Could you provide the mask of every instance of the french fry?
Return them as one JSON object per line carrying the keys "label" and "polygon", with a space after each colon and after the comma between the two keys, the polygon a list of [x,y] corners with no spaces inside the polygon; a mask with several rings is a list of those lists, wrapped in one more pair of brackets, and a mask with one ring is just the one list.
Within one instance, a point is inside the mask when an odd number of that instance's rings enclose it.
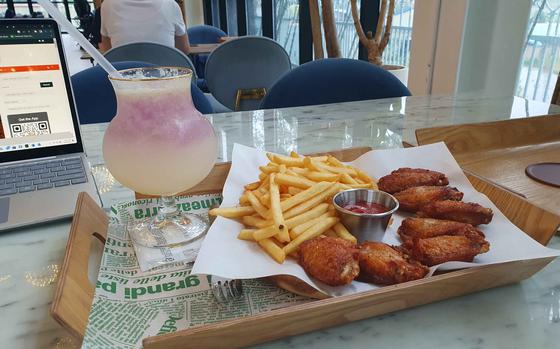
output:
{"label": "french fry", "polygon": [[286,171],[287,169],[285,164],[281,164],[279,167],[278,173],[286,173]]}
{"label": "french fry", "polygon": [[340,183],[339,186],[340,186],[342,190],[354,189],[359,188],[373,188],[374,184],[373,183],[359,184],[348,184]]}
{"label": "french fry", "polygon": [[227,218],[238,218],[250,215],[256,212],[252,206],[243,206],[241,207],[218,208],[209,210],[209,215],[215,216],[219,216]]}
{"label": "french fry", "polygon": [[304,176],[313,181],[319,182],[324,181],[331,182],[335,182],[340,180],[341,175],[339,174],[330,173],[313,171],[306,171],[305,175]]}
{"label": "french fry", "polygon": [[247,204],[249,203],[246,193],[242,194],[239,200],[239,203],[242,205]]}
{"label": "french fry", "polygon": [[254,192],[253,190],[253,195],[256,196],[260,203],[268,209],[270,205],[270,198],[268,193],[263,193],[262,191],[256,190]]}
{"label": "french fry", "polygon": [[321,203],[312,209],[308,211],[297,216],[295,216],[285,221],[285,223],[288,229],[291,229],[312,219],[318,217],[327,212],[329,205],[326,203]]}
{"label": "french fry", "polygon": [[340,180],[342,183],[349,184],[359,184],[357,181],[348,174],[346,173],[342,173],[344,174],[340,174]]}
{"label": "french fry", "polygon": [[270,209],[271,213],[275,226],[278,230],[278,235],[279,239],[283,242],[289,242],[290,240],[288,229],[286,226],[281,207],[279,188],[276,179],[282,174],[270,174]]}
{"label": "french fry", "polygon": [[253,237],[253,232],[256,230],[252,229],[242,229],[238,235],[238,239],[248,241],[255,241]]}
{"label": "french fry", "polygon": [[333,217],[329,217],[316,224],[309,228],[285,246],[284,246],[283,250],[285,254],[289,254],[297,249],[301,243],[308,240],[318,236],[322,234],[333,226],[339,221],[338,218]]}
{"label": "french fry", "polygon": [[282,263],[284,262],[286,255],[283,249],[278,246],[272,239],[264,239],[259,241],[258,242],[259,246],[277,262],[281,264]]}
{"label": "french fry", "polygon": [[324,156],[314,156],[310,157],[312,160],[320,162],[324,162],[328,160],[328,156],[326,155],[322,155]]}
{"label": "french fry", "polygon": [[331,204],[330,204],[327,212],[332,216],[336,216],[336,208]]}
{"label": "french fry", "polygon": [[289,157],[281,155],[274,154],[272,157],[274,163],[279,164],[284,164],[289,167],[302,167],[304,166],[303,159],[301,158],[297,158]]}
{"label": "french fry", "polygon": [[248,184],[244,186],[245,190],[254,190],[258,188],[259,188],[260,184],[260,182],[254,182],[249,184]]}
{"label": "french fry", "polygon": [[367,174],[364,171],[357,168],[355,168],[355,169],[357,173],[357,177],[366,183],[374,183],[375,181]]}
{"label": "french fry", "polygon": [[289,187],[288,189],[288,193],[292,195],[293,196],[294,196],[303,191],[303,189],[294,187]]}
{"label": "french fry", "polygon": [[267,158],[268,158],[271,163],[275,163],[274,158],[274,154],[272,153],[266,153]]}
{"label": "french fry", "polygon": [[273,225],[273,221],[271,220],[265,220],[259,217],[251,216],[245,216],[241,218],[244,225],[257,228],[264,228]]}
{"label": "french fry", "polygon": [[264,173],[260,173],[259,176],[259,180],[262,181],[266,181],[267,177],[268,179],[268,174]]}
{"label": "french fry", "polygon": [[310,170],[312,171],[321,172],[325,172],[330,173],[327,171],[325,171],[321,169],[318,165],[318,162],[317,162],[313,160],[309,157],[305,157],[304,160],[304,166]]}
{"label": "french fry", "polygon": [[289,167],[286,172],[286,173],[297,176],[305,176],[305,173],[309,171],[308,170],[304,168],[298,167]]}
{"label": "french fry", "polygon": [[333,227],[333,229],[337,236],[341,238],[351,242],[355,244],[357,243],[357,241],[356,237],[351,234],[342,223],[338,222]]}
{"label": "french fry", "polygon": [[312,160],[312,164],[317,167],[323,171],[325,171],[340,174],[346,173],[352,176],[357,176],[357,174],[356,170],[352,168],[342,167],[337,167],[328,165],[318,162],[313,162]]}
{"label": "french fry", "polygon": [[330,165],[337,167],[341,167],[345,168],[348,167],[333,156],[329,155],[327,161]]}
{"label": "french fry", "polygon": [[293,194],[286,193],[282,193],[281,195],[280,193],[280,198],[281,200],[285,200],[293,196],[291,195]]}
{"label": "french fry", "polygon": [[265,166],[260,166],[259,168],[262,173],[271,174],[269,173],[274,173],[279,171],[279,169],[278,165],[272,163]]}
{"label": "french fry", "polygon": [[268,191],[269,189],[269,181],[263,181],[265,182],[261,182],[261,184],[259,188],[257,189],[262,192],[263,192],[263,193]]}
{"label": "french fry", "polygon": [[[305,180],[305,175],[304,177],[301,173],[297,173],[300,171],[294,171],[292,170],[297,168],[295,167],[289,167],[291,168],[287,168],[287,171],[286,169],[285,174],[299,178],[304,178]],[[300,168],[301,169],[305,170],[306,169]]]}
{"label": "french fry", "polygon": [[251,205],[254,209],[255,213],[256,212],[262,217],[266,219],[270,218],[270,214],[268,209],[262,204],[252,191],[247,191],[247,197]]}
{"label": "french fry", "polygon": [[283,212],[284,212],[293,207],[303,202],[307,201],[320,194],[326,190],[330,187],[334,186],[334,183],[324,182],[320,182],[305,190],[295,195],[288,199],[281,202],[281,207]]}
{"label": "french fry", "polygon": [[300,235],[312,226],[317,224],[323,220],[330,217],[329,213],[325,212],[319,216],[311,219],[307,221],[301,223],[291,228],[291,235],[292,239]]}
{"label": "french fry", "polygon": [[306,189],[316,184],[316,183],[306,178],[302,177],[298,177],[286,174],[280,174],[280,173],[275,176],[276,178],[276,183],[285,185],[290,186]]}
{"label": "french fry", "polygon": [[274,236],[278,233],[278,228],[274,224],[267,227],[259,229],[253,231],[253,235],[252,236],[255,241],[259,241],[265,239],[270,238]]}
{"label": "french fry", "polygon": [[[327,188],[319,194],[312,197],[308,199],[303,200],[300,204],[284,212],[284,218],[288,219],[307,211],[318,204],[322,202],[327,198],[333,195],[339,191],[339,184],[333,183]],[[304,193],[303,192],[289,199],[281,203],[283,203],[296,197]]]}

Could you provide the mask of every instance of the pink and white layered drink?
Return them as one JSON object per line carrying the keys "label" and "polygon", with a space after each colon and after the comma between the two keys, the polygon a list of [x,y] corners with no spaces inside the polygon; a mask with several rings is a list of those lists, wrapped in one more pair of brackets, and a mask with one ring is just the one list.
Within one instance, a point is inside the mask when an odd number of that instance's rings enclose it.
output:
{"label": "pink and white layered drink", "polygon": [[[145,68],[140,71],[136,70],[123,71],[123,79],[111,78],[117,97],[117,115],[106,130],[103,143],[103,151],[105,162],[112,175],[123,185],[142,194],[170,196],[191,188],[204,179],[214,165],[217,154],[217,141],[211,124],[194,108],[190,89],[191,75],[190,70],[178,68]],[[167,69],[174,69],[175,74],[168,72],[161,72]]]}

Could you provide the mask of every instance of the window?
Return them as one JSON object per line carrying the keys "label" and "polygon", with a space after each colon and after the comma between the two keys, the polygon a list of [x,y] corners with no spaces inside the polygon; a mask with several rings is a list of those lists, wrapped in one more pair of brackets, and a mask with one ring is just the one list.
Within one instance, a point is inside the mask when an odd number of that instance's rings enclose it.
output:
{"label": "window", "polygon": [[291,62],[295,64],[299,63],[299,0],[275,0],[274,35],[276,41],[283,46],[290,56]]}
{"label": "window", "polygon": [[247,18],[247,35],[255,35],[259,36],[262,35],[262,0],[247,0],[246,6]]}
{"label": "window", "polygon": [[[358,59],[358,39],[351,12],[350,0],[334,0],[333,3],[337,33],[337,35],[341,52],[341,57]],[[357,1],[358,7],[361,5],[361,1]]]}
{"label": "window", "polygon": [[[24,17],[33,17],[40,13],[43,17],[47,17],[47,13],[43,10],[41,6],[34,1],[28,0],[0,0],[0,17],[3,18],[6,10],[12,6],[17,17],[23,18]],[[74,8],[74,0],[57,0],[55,1],[51,1],[61,13],[65,14],[68,19],[73,21],[76,26],[80,26],[77,20],[77,15]],[[92,11],[94,10],[93,0],[89,1]]]}
{"label": "window", "polygon": [[392,25],[391,37],[383,56],[384,64],[407,66],[409,65],[412,34],[412,28],[414,13],[414,0],[397,0],[395,4],[395,8]]}
{"label": "window", "polygon": [[[266,24],[265,29],[272,30],[274,39],[285,48],[289,55],[293,64],[298,64],[300,60],[300,53],[301,45],[310,49],[312,42],[306,40],[300,43],[300,30],[310,31],[310,28],[299,28],[303,23],[300,19],[300,4],[308,0],[245,0],[245,11],[246,19],[238,23],[246,23],[248,35],[263,36],[263,10]],[[384,53],[384,59],[386,64],[408,65],[410,53],[412,26],[412,20],[414,13],[414,0],[396,0],[391,39],[389,44]],[[333,0],[334,13],[338,39],[342,57],[349,58],[358,58],[359,48],[359,42],[354,25],[349,0]],[[237,27],[239,18],[243,12],[239,13],[235,1],[227,1],[227,26],[231,35]],[[219,16],[217,16],[219,4],[219,0],[205,0],[207,14],[205,18],[212,19],[212,24],[219,27]],[[379,3],[375,0],[358,0],[358,7],[363,3],[369,3],[372,7]],[[309,59],[306,54],[302,54],[303,61]],[[369,27],[375,28],[375,23],[370,23]],[[272,27],[268,25],[272,16]]]}
{"label": "window", "polygon": [[560,54],[560,1],[532,0],[532,5],[529,20],[527,34],[523,47],[522,60],[519,69],[518,79],[516,89],[516,95],[529,99],[550,102],[555,86],[560,68],[559,56]]}

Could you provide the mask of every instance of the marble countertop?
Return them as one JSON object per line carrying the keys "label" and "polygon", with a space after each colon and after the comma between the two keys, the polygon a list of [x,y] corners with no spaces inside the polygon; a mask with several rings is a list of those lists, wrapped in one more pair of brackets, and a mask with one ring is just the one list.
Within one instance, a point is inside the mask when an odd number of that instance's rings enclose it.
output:
{"label": "marble countertop", "polygon": [[[458,348],[533,348],[556,347],[560,344],[560,263],[555,261],[533,277],[521,283],[482,292],[445,301],[261,345],[260,348],[339,348],[343,346],[353,348],[431,348],[435,347]],[[293,150],[302,153],[360,146],[383,148],[400,147],[403,140],[414,144],[414,129],[426,127],[528,117],[547,114],[560,114],[560,107],[514,97],[490,98],[463,95],[454,97],[446,96],[413,97],[262,111],[210,115],[220,142],[220,160],[229,161],[234,142],[283,153]],[[48,314],[70,227],[70,221],[62,221],[0,234],[0,348],[74,348],[80,346]],[[82,135],[90,163],[105,207],[133,197],[133,193],[114,182],[103,165],[101,150],[102,135],[107,124],[82,126]],[[560,237],[554,237],[549,246],[560,249]]]}

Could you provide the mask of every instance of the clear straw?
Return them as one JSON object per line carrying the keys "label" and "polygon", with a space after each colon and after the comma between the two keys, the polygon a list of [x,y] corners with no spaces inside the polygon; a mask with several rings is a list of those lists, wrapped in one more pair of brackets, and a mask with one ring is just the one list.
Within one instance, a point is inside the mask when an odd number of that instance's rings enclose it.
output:
{"label": "clear straw", "polygon": [[108,74],[112,76],[121,77],[121,75],[107,59],[84,37],[54,6],[49,0],[36,0],[57,22],[64,29],[75,39]]}

